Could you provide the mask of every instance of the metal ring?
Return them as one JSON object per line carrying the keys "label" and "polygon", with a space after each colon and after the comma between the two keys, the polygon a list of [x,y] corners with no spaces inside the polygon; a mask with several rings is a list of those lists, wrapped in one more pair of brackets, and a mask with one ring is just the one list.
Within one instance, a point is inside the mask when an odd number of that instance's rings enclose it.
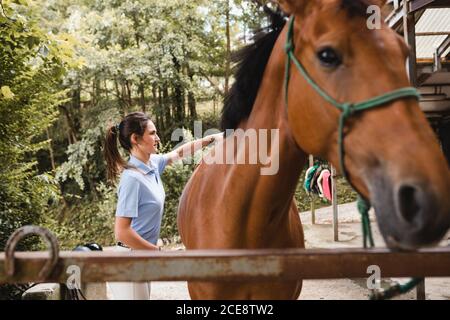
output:
{"label": "metal ring", "polygon": [[6,244],[5,249],[5,266],[6,276],[13,277],[15,273],[15,259],[14,255],[17,244],[24,238],[29,235],[38,235],[45,239],[48,246],[50,250],[50,258],[46,262],[44,266],[40,272],[38,276],[42,281],[51,275],[52,272],[58,261],[59,253],[59,246],[56,238],[53,233],[46,229],[42,227],[29,225],[30,226],[25,226],[18,229],[10,236]]}

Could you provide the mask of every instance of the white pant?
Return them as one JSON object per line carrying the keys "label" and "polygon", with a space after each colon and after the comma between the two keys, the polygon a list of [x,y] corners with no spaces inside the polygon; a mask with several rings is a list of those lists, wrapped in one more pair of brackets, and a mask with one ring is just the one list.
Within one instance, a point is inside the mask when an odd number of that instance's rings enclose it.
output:
{"label": "white pant", "polygon": [[[151,286],[151,282],[107,282],[107,294],[108,300],[150,300]],[[117,251],[131,251],[131,249],[122,247],[117,245],[114,250]]]}

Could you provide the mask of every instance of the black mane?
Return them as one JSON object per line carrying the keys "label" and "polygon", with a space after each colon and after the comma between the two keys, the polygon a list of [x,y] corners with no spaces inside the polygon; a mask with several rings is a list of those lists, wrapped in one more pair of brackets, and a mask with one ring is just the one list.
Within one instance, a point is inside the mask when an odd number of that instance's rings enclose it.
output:
{"label": "black mane", "polygon": [[[262,80],[263,74],[276,41],[286,22],[285,15],[278,9],[274,12],[265,5],[264,10],[269,17],[271,22],[270,25],[257,31],[253,38],[253,43],[241,49],[232,55],[232,61],[236,63],[234,74],[235,81],[224,100],[224,106],[222,111],[221,128],[223,131],[227,129],[236,129],[240,122],[248,118],[251,112]],[[366,16],[367,8],[374,2],[370,0],[342,0],[341,7],[349,13],[350,17],[355,16]]]}
{"label": "black mane", "polygon": [[234,75],[235,81],[229,91],[224,101],[224,106],[222,111],[221,126],[222,130],[231,129],[235,129],[241,121],[247,119],[251,112],[263,77],[263,74],[276,41],[285,24],[285,16],[279,11],[273,11],[267,7],[263,9],[268,15],[271,21],[270,26],[261,29],[256,32],[253,38],[253,43],[241,49],[232,55],[232,60],[236,65]]}

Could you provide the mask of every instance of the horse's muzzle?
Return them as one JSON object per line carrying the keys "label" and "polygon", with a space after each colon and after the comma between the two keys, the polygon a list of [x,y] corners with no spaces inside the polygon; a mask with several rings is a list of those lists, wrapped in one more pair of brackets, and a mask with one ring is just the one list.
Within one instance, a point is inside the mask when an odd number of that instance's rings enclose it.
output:
{"label": "horse's muzzle", "polygon": [[437,194],[433,188],[425,183],[410,181],[393,184],[388,181],[386,177],[377,177],[371,187],[371,194],[372,202],[376,212],[379,227],[387,246],[394,249],[413,250],[421,247],[434,245],[440,241],[450,227],[450,208],[448,199],[444,199],[442,195]]}

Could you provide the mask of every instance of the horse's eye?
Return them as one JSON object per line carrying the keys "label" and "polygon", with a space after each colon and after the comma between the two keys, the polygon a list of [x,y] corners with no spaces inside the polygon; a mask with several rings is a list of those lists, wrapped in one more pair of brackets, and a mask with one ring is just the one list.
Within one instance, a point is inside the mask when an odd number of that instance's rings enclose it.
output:
{"label": "horse's eye", "polygon": [[325,47],[327,48],[320,49],[317,54],[317,56],[323,66],[330,68],[331,67],[335,67],[339,66],[342,62],[342,61],[339,55],[336,51],[336,50],[330,47]]}

